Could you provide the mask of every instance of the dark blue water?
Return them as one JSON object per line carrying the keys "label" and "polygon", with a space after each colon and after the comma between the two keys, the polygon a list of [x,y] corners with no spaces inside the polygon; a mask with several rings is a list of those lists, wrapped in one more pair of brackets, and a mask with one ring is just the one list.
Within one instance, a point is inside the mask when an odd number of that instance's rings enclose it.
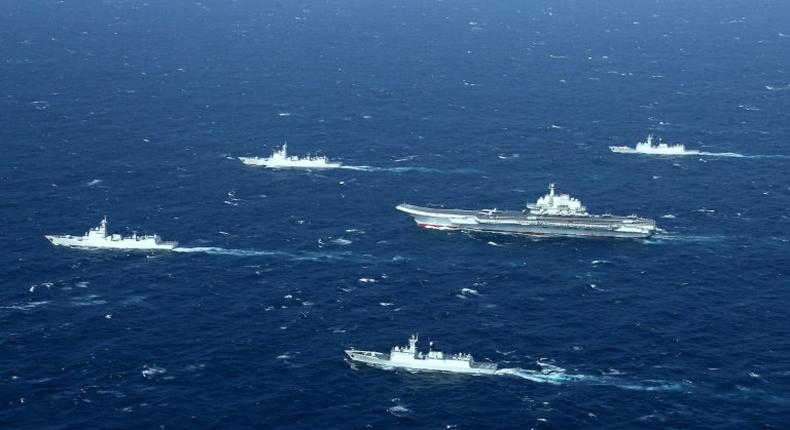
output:
{"label": "dark blue water", "polygon": [[[790,5],[777,1],[403,2],[338,0],[321,2],[191,1],[0,1],[0,242],[0,425],[4,428],[492,428],[787,428],[790,418],[790,339],[787,332],[790,264]],[[637,214],[656,219],[667,234],[645,241],[536,240],[420,230],[393,206],[401,202],[515,209],[543,194],[549,181],[582,200],[593,213]],[[351,367],[342,359],[344,347],[386,350],[416,332],[446,349],[497,362],[505,374],[488,377],[418,374]],[[81,234],[107,214],[114,232],[155,232],[193,251],[161,254],[79,251],[49,246],[43,234]],[[294,153],[320,152],[370,171],[272,171],[243,167],[236,156],[266,155],[287,139]],[[632,145],[649,133],[707,152],[743,155],[660,158],[611,154],[608,145]]]}

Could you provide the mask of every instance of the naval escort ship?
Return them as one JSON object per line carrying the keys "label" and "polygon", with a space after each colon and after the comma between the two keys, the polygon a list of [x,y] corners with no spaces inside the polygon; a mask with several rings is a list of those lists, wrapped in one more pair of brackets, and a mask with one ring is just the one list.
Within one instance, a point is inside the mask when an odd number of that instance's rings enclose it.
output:
{"label": "naval escort ship", "polygon": [[342,163],[330,161],[326,156],[309,156],[304,157],[292,156],[287,155],[287,142],[278,150],[274,151],[272,155],[268,158],[254,157],[238,157],[245,165],[260,166],[271,168],[304,168],[308,169],[321,168],[336,168],[341,167]]}
{"label": "naval escort ship", "polygon": [[670,145],[660,142],[654,146],[653,141],[653,136],[652,134],[647,137],[646,141],[637,143],[634,149],[627,146],[611,146],[609,147],[611,151],[617,153],[636,154],[659,155],[667,155],[671,156],[686,155],[695,155],[701,153],[697,150],[687,150],[683,144]]}
{"label": "naval escort ship", "polygon": [[479,363],[474,361],[473,357],[469,354],[460,353],[452,355],[445,355],[440,351],[434,350],[432,341],[428,353],[421,353],[417,348],[418,336],[412,335],[409,339],[409,346],[396,346],[391,349],[390,354],[352,349],[344,351],[348,358],[354,362],[362,363],[370,366],[388,369],[395,368],[401,368],[414,371],[427,371],[485,375],[490,375],[496,373],[497,365],[493,363]]}
{"label": "naval escort ship", "polygon": [[419,227],[443,230],[456,230],[521,235],[578,237],[593,238],[647,238],[657,231],[655,221],[635,216],[594,215],[588,214],[586,209],[579,200],[571,197],[567,194],[556,194],[554,184],[550,184],[548,194],[538,199],[535,204],[529,204],[523,211],[515,211],[491,209],[474,210],[452,209],[439,209],[403,204],[398,205],[396,209],[411,215]]}
{"label": "naval escort ship", "polygon": [[82,236],[62,235],[47,235],[45,236],[53,245],[77,248],[108,249],[141,250],[171,250],[177,247],[177,242],[168,242],[162,241],[158,235],[144,235],[140,236],[134,233],[130,236],[123,236],[119,234],[109,234],[107,226],[108,225],[106,217],[101,220],[99,226],[92,228]]}

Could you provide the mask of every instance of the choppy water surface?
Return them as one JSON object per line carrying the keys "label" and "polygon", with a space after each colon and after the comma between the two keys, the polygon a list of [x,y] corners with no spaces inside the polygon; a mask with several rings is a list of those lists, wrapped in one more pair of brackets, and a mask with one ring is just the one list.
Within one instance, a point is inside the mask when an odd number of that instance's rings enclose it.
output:
{"label": "choppy water surface", "polygon": [[[235,2],[51,1],[0,3],[0,108],[2,252],[0,256],[0,423],[7,428],[316,428],[784,428],[790,420],[790,341],[787,334],[790,227],[790,133],[787,128],[790,79],[789,7],[775,2],[529,2]],[[637,214],[655,219],[667,232],[645,241],[545,240],[419,230],[393,206],[403,202],[454,207],[516,209],[543,194],[549,181],[582,200],[593,213]],[[342,359],[344,347],[385,350],[417,331],[449,352],[467,352],[500,365],[498,374],[481,378],[352,367]],[[107,215],[113,231],[155,233],[181,244],[180,252],[152,254],[69,250],[50,246],[43,234],[80,234]],[[326,171],[272,171],[243,166],[235,157],[268,154],[287,140],[292,153],[322,153],[351,167]],[[633,145],[650,133],[704,154],[664,158],[610,153],[608,145]]]}

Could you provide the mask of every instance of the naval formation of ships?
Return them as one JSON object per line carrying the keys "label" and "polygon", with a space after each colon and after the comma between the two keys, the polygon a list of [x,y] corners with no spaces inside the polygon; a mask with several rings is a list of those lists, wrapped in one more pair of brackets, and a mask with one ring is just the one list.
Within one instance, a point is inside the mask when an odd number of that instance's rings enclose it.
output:
{"label": "naval formation of ships", "polygon": [[[520,211],[489,209],[468,210],[464,209],[441,209],[404,204],[397,205],[398,210],[410,215],[419,226],[433,229],[538,236],[554,236],[584,238],[646,238],[659,231],[654,221],[636,216],[594,215],[588,213],[586,207],[576,198],[556,192],[554,184],[550,184],[548,193]],[[394,346],[389,353],[352,349],[345,350],[346,357],[352,362],[388,369],[405,369],[411,371],[430,371],[482,375],[496,374],[497,364],[476,362],[470,354],[463,353],[448,355],[434,348],[431,341],[428,353],[420,352],[417,348],[418,336],[411,336],[407,347]],[[158,235],[136,235],[126,236],[108,233],[107,221],[105,217],[97,227],[91,229],[82,236],[62,235],[49,235],[45,236],[53,245],[86,249],[112,249],[158,251],[171,251],[179,245],[175,242],[162,241]],[[238,157],[244,164],[277,169],[288,168],[319,169],[338,168],[343,165],[339,162],[333,162],[323,156],[298,157],[287,155],[287,144],[268,157]],[[654,146],[650,135],[646,142],[639,142],[635,148],[621,147],[609,147],[613,152],[664,155],[686,155],[696,151],[688,151],[681,145],[670,146],[662,143]]]}
{"label": "naval formation of ships", "polygon": [[[590,214],[578,199],[556,192],[554,184],[550,184],[548,193],[521,211],[490,209],[441,209],[402,203],[395,208],[412,216],[418,226],[431,229],[537,236],[552,236],[586,238],[646,238],[660,231],[653,220],[634,216],[598,215]],[[162,241],[158,235],[128,236],[108,233],[106,217],[98,227],[91,229],[82,236],[62,235],[46,235],[47,239],[54,245],[78,248],[144,250],[173,250],[178,243]],[[312,156],[300,157],[287,154],[287,143],[269,157],[238,157],[244,164],[277,169],[293,168],[312,169],[340,168],[341,162],[330,161],[326,156]],[[652,135],[644,142],[639,142],[635,148],[611,146],[612,152],[670,155],[693,153],[681,145],[670,146],[661,143],[655,147],[652,143]]]}
{"label": "naval formation of ships", "polygon": [[[590,215],[580,201],[566,194],[556,194],[554,183],[549,185],[549,193],[521,211],[490,209],[471,210],[459,209],[440,209],[404,204],[399,205],[395,208],[412,216],[418,226],[431,229],[536,236],[548,236],[590,238],[646,238],[659,231],[654,221],[636,216]],[[162,241],[158,235],[136,235],[126,236],[108,233],[107,219],[103,218],[97,227],[91,229],[82,236],[62,235],[48,235],[44,236],[54,245],[76,248],[97,249],[154,250],[172,250],[177,247],[177,242]]]}

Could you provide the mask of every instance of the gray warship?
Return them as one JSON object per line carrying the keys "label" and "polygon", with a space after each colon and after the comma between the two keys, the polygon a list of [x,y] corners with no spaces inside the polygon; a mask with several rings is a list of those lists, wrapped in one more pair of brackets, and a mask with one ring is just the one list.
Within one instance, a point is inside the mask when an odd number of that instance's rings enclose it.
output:
{"label": "gray warship", "polygon": [[591,215],[579,200],[568,195],[556,193],[554,184],[549,184],[549,193],[538,199],[536,203],[527,205],[525,209],[520,211],[489,209],[474,210],[429,208],[407,204],[400,204],[395,208],[412,216],[418,226],[431,229],[497,233],[517,235],[598,238],[644,238],[649,237],[658,231],[655,221],[635,216]]}
{"label": "gray warship", "polygon": [[412,371],[425,371],[482,375],[496,374],[497,365],[493,363],[476,363],[470,354],[462,353],[447,355],[440,351],[434,349],[432,341],[428,354],[420,352],[417,348],[418,336],[412,335],[409,339],[409,346],[396,346],[392,348],[389,354],[379,352],[354,349],[344,350],[345,354],[351,361],[375,367],[387,369],[400,368]]}

